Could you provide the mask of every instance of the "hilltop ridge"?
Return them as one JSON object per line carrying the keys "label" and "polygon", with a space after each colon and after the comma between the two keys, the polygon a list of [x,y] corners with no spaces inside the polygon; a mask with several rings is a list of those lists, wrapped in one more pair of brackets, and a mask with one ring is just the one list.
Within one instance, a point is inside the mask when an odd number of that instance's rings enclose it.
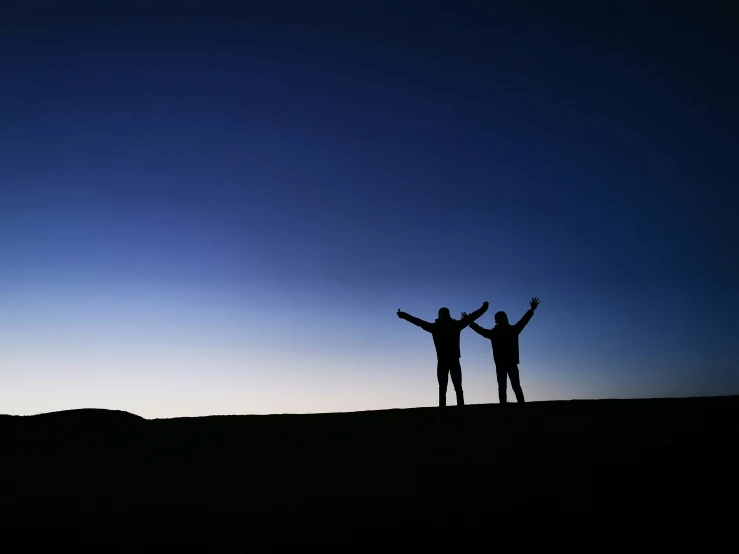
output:
{"label": "hilltop ridge", "polygon": [[737,498],[736,468],[739,464],[739,396],[701,398],[536,402],[523,405],[470,405],[466,425],[436,425],[435,407],[331,414],[216,416],[148,420],[126,412],[84,409],[31,416],[0,416],[3,502],[0,527],[5,532],[62,530],[102,546],[199,545],[212,551],[247,542],[254,548],[341,544],[355,550],[370,545],[463,546],[489,540],[492,533],[507,533],[511,522],[577,521],[584,530],[587,522],[619,521],[620,534],[635,532],[635,522],[688,522],[693,530],[728,518],[722,499]]}

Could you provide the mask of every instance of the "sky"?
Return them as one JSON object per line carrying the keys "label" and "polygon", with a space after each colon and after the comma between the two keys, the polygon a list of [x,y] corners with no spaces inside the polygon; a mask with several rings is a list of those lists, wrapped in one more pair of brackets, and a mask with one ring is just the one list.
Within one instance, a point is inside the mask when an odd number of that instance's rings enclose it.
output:
{"label": "sky", "polygon": [[[517,321],[535,295],[542,303],[520,338],[522,385],[528,401],[739,394],[737,225],[739,126],[735,16],[709,4],[702,13],[653,11],[640,4],[555,7],[533,3],[524,11],[463,2],[111,2],[9,2],[0,12],[0,413],[29,414],[88,407],[124,410],[149,418],[227,414],[309,413],[434,406],[437,401],[436,360],[431,335],[395,316],[398,309],[431,321],[443,305],[456,317],[491,302],[478,324],[489,328],[498,309]],[[461,339],[463,382],[467,404],[498,402],[490,342],[467,329]]]}

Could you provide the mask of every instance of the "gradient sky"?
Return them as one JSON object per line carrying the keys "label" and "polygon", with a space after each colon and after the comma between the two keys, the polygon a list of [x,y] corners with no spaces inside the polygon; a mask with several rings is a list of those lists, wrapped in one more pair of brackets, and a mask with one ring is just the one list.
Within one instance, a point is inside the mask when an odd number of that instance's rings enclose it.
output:
{"label": "gradient sky", "polygon": [[[489,328],[498,309],[520,318],[534,295],[542,304],[521,338],[521,377],[529,400],[739,394],[737,233],[739,125],[736,47],[730,14],[630,11],[623,6],[592,12],[548,8],[525,13],[414,2],[272,2],[154,3],[10,2],[0,13],[0,413],[28,414],[83,407],[122,409],[147,417],[245,413],[319,412],[431,406],[436,404],[435,353],[430,335],[395,316],[398,308],[430,321],[444,305],[455,315],[491,303],[479,323]],[[467,403],[498,402],[490,343],[467,329],[460,345]]]}

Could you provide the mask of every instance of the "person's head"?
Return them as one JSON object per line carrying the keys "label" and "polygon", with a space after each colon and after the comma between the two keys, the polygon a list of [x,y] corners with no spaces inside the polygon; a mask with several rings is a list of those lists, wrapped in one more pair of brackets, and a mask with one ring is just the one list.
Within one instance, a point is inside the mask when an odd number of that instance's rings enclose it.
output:
{"label": "person's head", "polygon": [[508,318],[506,313],[502,311],[500,311],[495,314],[494,319],[496,324],[505,325],[509,324]]}
{"label": "person's head", "polygon": [[445,307],[443,307],[439,309],[438,314],[438,318],[441,319],[447,319],[451,318],[449,309]]}

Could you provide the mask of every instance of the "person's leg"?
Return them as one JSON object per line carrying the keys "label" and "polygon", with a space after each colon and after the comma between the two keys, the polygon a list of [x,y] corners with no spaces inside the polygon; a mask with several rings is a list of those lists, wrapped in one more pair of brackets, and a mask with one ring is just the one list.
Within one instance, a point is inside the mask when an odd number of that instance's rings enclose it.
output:
{"label": "person's leg", "polygon": [[448,384],[448,379],[449,369],[447,364],[439,362],[437,365],[437,376],[439,387],[439,403],[440,415],[443,416],[446,403],[446,395]]}
{"label": "person's leg", "polygon": [[462,376],[461,367],[459,363],[451,365],[450,369],[451,379],[455,390],[457,401],[457,405],[464,406],[464,399],[462,385]]}
{"label": "person's leg", "polygon": [[462,386],[462,375],[461,366],[458,362],[451,364],[450,371],[452,382],[455,390],[458,410],[460,417],[463,417],[464,413],[464,398]]}
{"label": "person's leg", "polygon": [[524,403],[525,401],[524,396],[520,382],[519,371],[517,365],[513,365],[508,371],[509,378],[518,403]]}
{"label": "person's leg", "polygon": [[507,373],[504,367],[496,366],[496,374],[498,386],[499,397],[499,401],[502,405],[507,403]]}

